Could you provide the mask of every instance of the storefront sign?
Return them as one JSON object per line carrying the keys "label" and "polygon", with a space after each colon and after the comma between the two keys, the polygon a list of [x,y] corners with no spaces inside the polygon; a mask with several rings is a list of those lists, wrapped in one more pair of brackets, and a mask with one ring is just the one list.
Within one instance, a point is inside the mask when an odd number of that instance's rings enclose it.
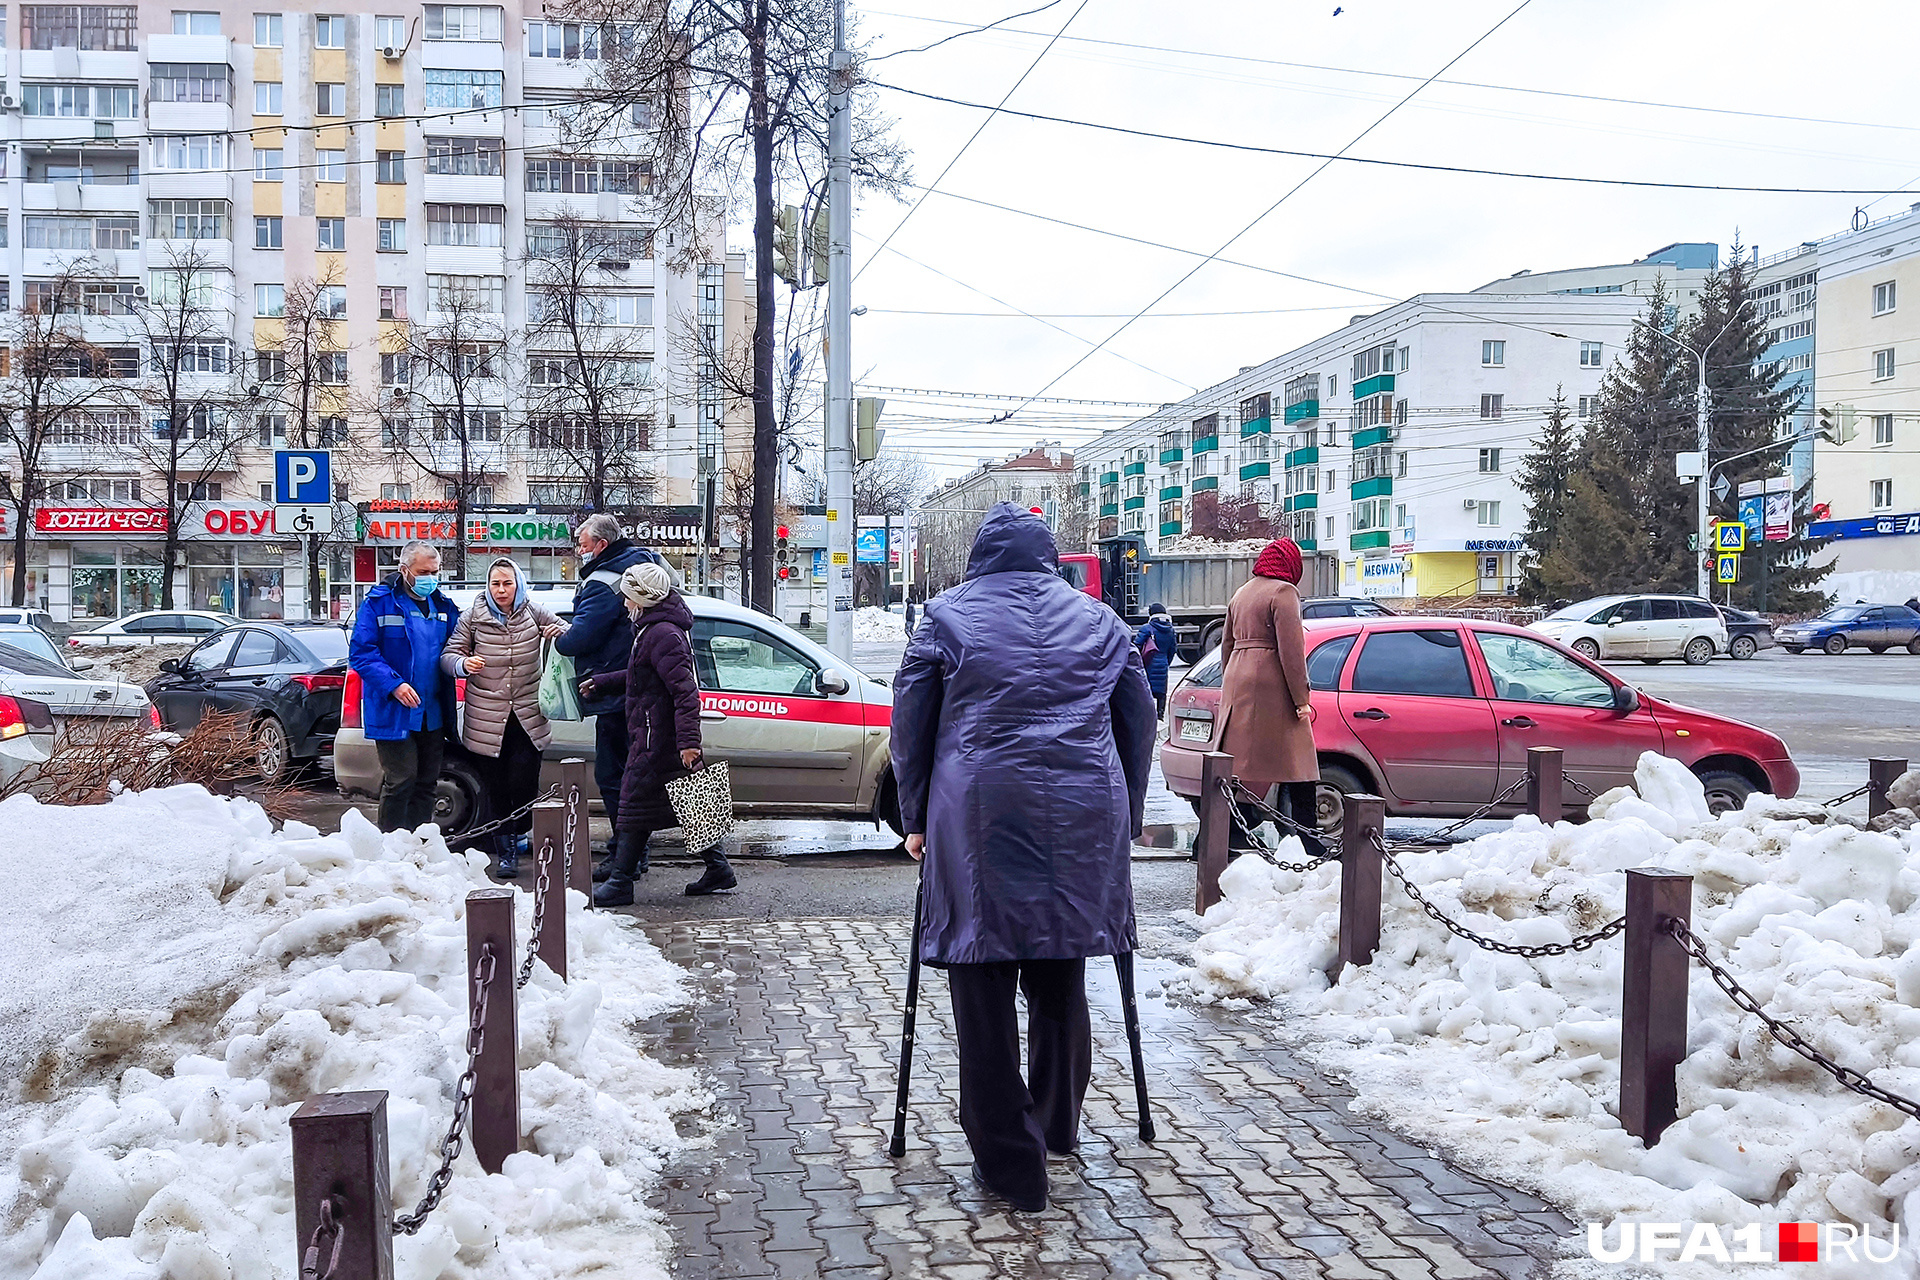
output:
{"label": "storefront sign", "polygon": [[1920,535],[1920,513],[1903,513],[1853,519],[1813,522],[1808,529],[1809,536],[1816,538],[1852,538],[1886,536]]}
{"label": "storefront sign", "polygon": [[369,542],[405,542],[418,540],[441,544],[451,544],[457,541],[459,525],[451,516],[441,519],[416,514],[401,518],[369,518],[366,522],[365,540]]}
{"label": "storefront sign", "polygon": [[643,546],[693,546],[699,543],[702,523],[702,511],[698,506],[641,507],[631,512],[629,519],[622,521],[628,525],[632,540]]}
{"label": "storefront sign", "polygon": [[142,507],[87,507],[40,507],[35,512],[35,529],[44,533],[95,535],[109,535],[135,533],[165,533],[167,514],[166,508]]}
{"label": "storefront sign", "polygon": [[1465,550],[1475,552],[1518,552],[1525,549],[1524,539],[1496,539],[1494,540],[1467,540],[1464,545]]}
{"label": "storefront sign", "polygon": [[210,507],[202,513],[187,519],[188,537],[203,531],[206,537],[240,539],[277,536],[276,511],[272,506],[256,505],[245,507]]}
{"label": "storefront sign", "polygon": [[481,515],[469,519],[468,526],[468,544],[474,546],[505,547],[572,546],[573,530],[565,519],[550,517],[528,517],[523,515],[515,518]]}

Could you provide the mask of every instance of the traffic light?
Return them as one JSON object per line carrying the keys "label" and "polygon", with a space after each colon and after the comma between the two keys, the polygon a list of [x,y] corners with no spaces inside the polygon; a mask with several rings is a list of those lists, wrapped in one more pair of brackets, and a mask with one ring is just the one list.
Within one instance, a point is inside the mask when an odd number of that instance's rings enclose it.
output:
{"label": "traffic light", "polygon": [[1854,406],[1848,404],[1835,407],[1819,407],[1818,412],[1818,434],[1821,439],[1836,445],[1845,445],[1857,436]]}
{"label": "traffic light", "polygon": [[877,424],[887,402],[882,398],[862,397],[857,400],[856,460],[862,462],[870,461],[877,457],[884,439],[885,430]]}
{"label": "traffic light", "polygon": [[830,228],[828,202],[823,197],[815,207],[809,228],[809,250],[812,284],[823,285],[828,282],[828,268],[830,248]]}
{"label": "traffic light", "polygon": [[800,286],[799,239],[800,211],[791,205],[781,207],[776,216],[774,247],[774,271],[777,276],[796,288]]}
{"label": "traffic light", "polygon": [[782,580],[786,580],[794,576],[795,571],[792,565],[792,553],[789,546],[789,527],[785,525],[776,526],[775,549],[774,555],[777,567],[777,577]]}

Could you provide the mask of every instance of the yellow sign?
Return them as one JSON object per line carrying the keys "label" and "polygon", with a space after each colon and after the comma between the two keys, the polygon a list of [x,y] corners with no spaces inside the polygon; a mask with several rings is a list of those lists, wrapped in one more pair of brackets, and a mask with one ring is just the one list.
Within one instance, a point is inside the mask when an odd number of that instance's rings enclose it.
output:
{"label": "yellow sign", "polygon": [[1716,581],[1722,584],[1733,584],[1739,580],[1739,554],[1719,554],[1716,558]]}
{"label": "yellow sign", "polygon": [[1714,537],[1714,549],[1718,552],[1740,552],[1746,550],[1746,526],[1743,522],[1734,521],[1730,522],[1717,522],[1713,525]]}
{"label": "yellow sign", "polygon": [[850,557],[848,552],[833,552],[831,558],[832,564],[836,566],[847,566],[850,562]]}
{"label": "yellow sign", "polygon": [[833,507],[829,507],[826,512],[826,519],[830,522],[837,522],[838,518],[838,509]]}

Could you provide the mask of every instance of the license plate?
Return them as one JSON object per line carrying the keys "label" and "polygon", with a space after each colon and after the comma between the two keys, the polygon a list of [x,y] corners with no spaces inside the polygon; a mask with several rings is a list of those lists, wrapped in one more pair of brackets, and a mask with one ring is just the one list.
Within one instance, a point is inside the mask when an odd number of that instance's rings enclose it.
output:
{"label": "license plate", "polygon": [[1212,724],[1208,721],[1193,719],[1182,719],[1180,730],[1180,738],[1185,741],[1208,741],[1212,735]]}

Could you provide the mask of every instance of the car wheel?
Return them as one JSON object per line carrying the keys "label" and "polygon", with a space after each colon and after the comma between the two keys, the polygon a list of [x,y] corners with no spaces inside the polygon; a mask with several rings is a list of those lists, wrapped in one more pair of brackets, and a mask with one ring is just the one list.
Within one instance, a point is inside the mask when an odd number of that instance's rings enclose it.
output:
{"label": "car wheel", "polygon": [[1875,646],[1867,646],[1869,654],[1878,655],[1885,653],[1888,647],[1883,645]]}
{"label": "car wheel", "polygon": [[1599,646],[1595,640],[1583,638],[1572,642],[1571,649],[1592,661],[1598,661],[1600,656]]}
{"label": "car wheel", "polygon": [[291,769],[291,754],[286,730],[278,719],[270,715],[256,722],[253,731],[253,744],[255,755],[255,769],[261,781],[270,784],[278,783],[286,779]]}
{"label": "car wheel", "polygon": [[1757,651],[1757,642],[1753,637],[1744,635],[1733,638],[1730,642],[1728,649],[1729,656],[1737,660],[1744,660],[1751,659]]}
{"label": "car wheel", "polygon": [[1688,665],[1705,665],[1711,662],[1715,652],[1715,645],[1708,637],[1697,636],[1686,644],[1683,657]]}
{"label": "car wheel", "polygon": [[1822,647],[1825,653],[1831,656],[1839,656],[1845,653],[1848,646],[1846,639],[1842,636],[1837,635],[1829,638]]}
{"label": "car wheel", "polygon": [[464,761],[449,760],[444,765],[435,790],[433,818],[450,843],[460,834],[487,821],[489,806],[484,787],[477,773]]}
{"label": "car wheel", "polygon": [[1203,657],[1218,648],[1224,631],[1224,622],[1215,622],[1207,627],[1202,634],[1199,653]]}
{"label": "car wheel", "polygon": [[1366,793],[1371,789],[1347,767],[1323,762],[1315,796],[1317,828],[1323,832],[1339,833],[1344,823],[1344,798],[1347,794]]}
{"label": "car wheel", "polygon": [[1711,770],[1698,775],[1703,787],[1709,811],[1715,817],[1741,809],[1749,796],[1756,790],[1753,784],[1741,775],[1730,771]]}
{"label": "car wheel", "polygon": [[1914,640],[1909,642],[1906,647],[1908,653],[1916,656],[1920,656],[1920,637]]}
{"label": "car wheel", "polygon": [[1782,645],[1781,647],[1787,652],[1792,655],[1801,655],[1804,651],[1804,647],[1792,645]]}

